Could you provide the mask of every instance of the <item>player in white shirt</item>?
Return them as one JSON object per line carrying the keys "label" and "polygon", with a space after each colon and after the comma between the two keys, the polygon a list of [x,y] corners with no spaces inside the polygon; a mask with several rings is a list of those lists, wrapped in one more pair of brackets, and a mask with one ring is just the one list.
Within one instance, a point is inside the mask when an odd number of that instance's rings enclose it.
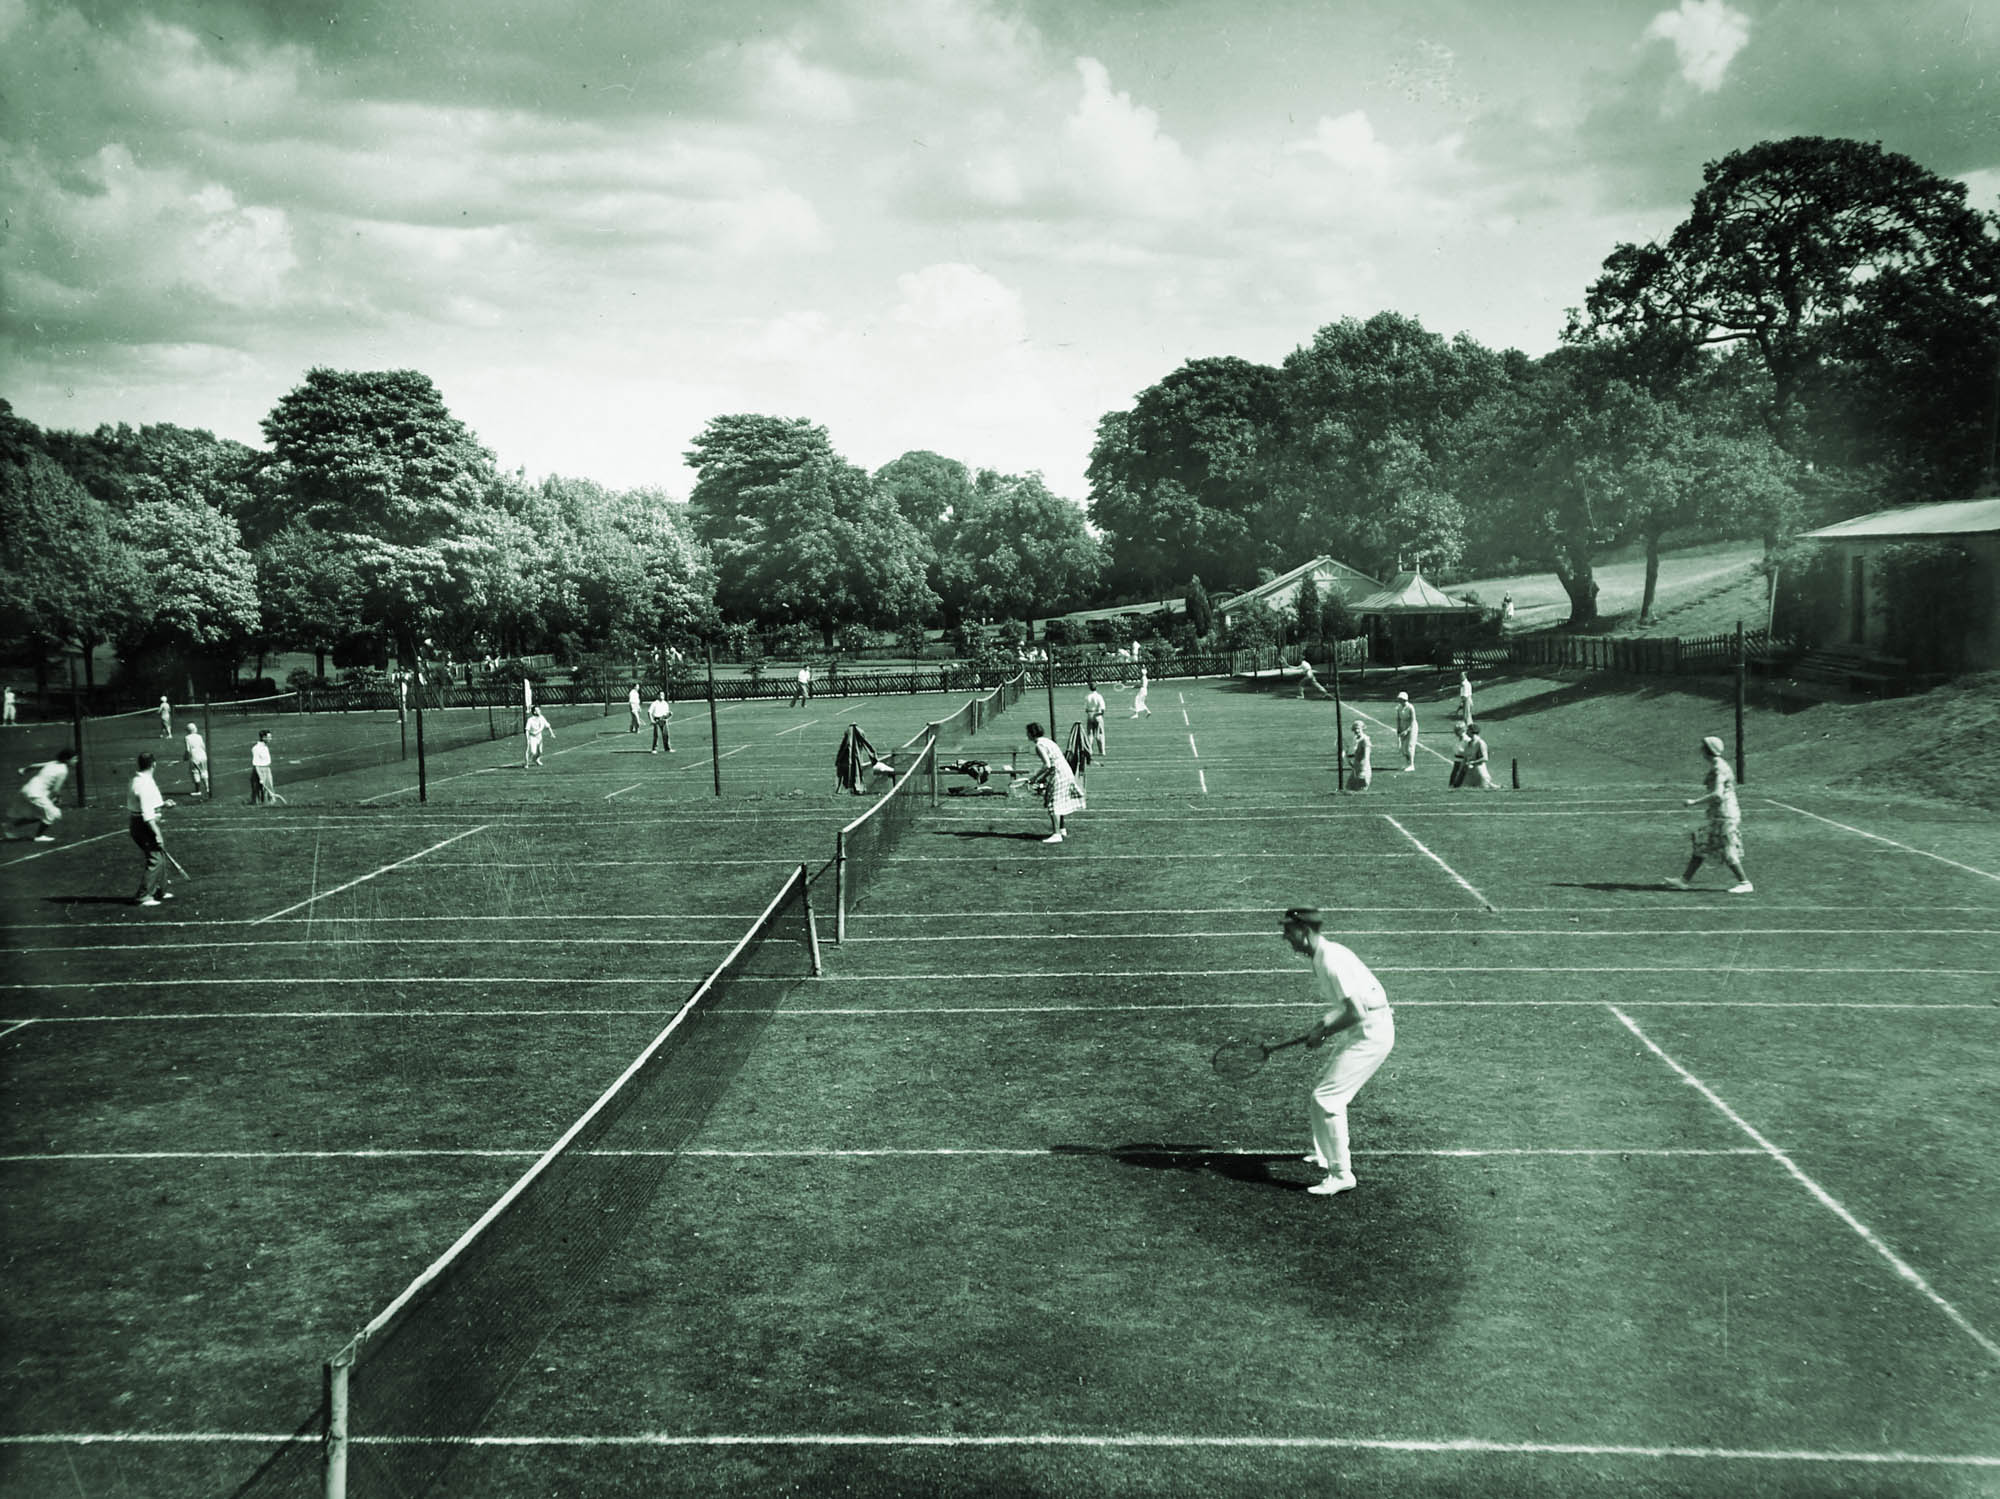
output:
{"label": "player in white shirt", "polygon": [[163,695],[159,701],[157,713],[160,724],[160,739],[170,739],[173,735],[172,712],[169,698]]}
{"label": "player in white shirt", "polygon": [[524,727],[525,738],[524,759],[524,768],[542,765],[543,741],[545,736],[553,736],[553,728],[539,707],[530,708]]}
{"label": "player in white shirt", "polygon": [[653,735],[651,753],[660,753],[663,747],[667,753],[672,753],[671,736],[672,709],[662,688],[648,710],[652,725]]}
{"label": "player in white shirt", "polygon": [[1105,754],[1105,723],[1108,707],[1106,700],[1092,682],[1085,700],[1085,728],[1086,744],[1093,757],[1102,759]]}
{"label": "player in white shirt", "polygon": [[626,695],[630,719],[627,732],[639,732],[642,726],[642,696],[640,686],[635,682]]}
{"label": "player in white shirt", "polygon": [[183,761],[187,768],[193,795],[206,798],[211,796],[206,742],[195,724],[191,722],[187,726],[184,741]]}
{"label": "player in white shirt", "polygon": [[251,748],[252,777],[251,784],[251,800],[253,804],[273,800],[276,794],[269,731],[259,731],[258,739]]}
{"label": "player in white shirt", "polygon": [[165,889],[166,853],[160,830],[161,811],[176,804],[162,795],[154,777],[155,756],[143,752],[137,758],[137,771],[129,783],[127,804],[130,834],[142,855],[142,877],[134,903],[141,906],[156,906],[173,895]]}
{"label": "player in white shirt", "polygon": [[1407,692],[1399,692],[1397,698],[1395,730],[1405,761],[1402,770],[1406,772],[1414,771],[1419,739],[1419,727],[1416,712]]}
{"label": "player in white shirt", "polygon": [[1293,908],[1284,913],[1283,932],[1288,945],[1312,962],[1314,997],[1328,1007],[1308,1033],[1305,1045],[1316,1050],[1333,1040],[1334,1052],[1313,1089],[1311,1104],[1312,1152],[1305,1157],[1329,1172],[1325,1180],[1307,1189],[1315,1195],[1336,1195],[1357,1185],[1350,1156],[1347,1106],[1392,1051],[1395,1039],[1393,1015],[1381,982],[1352,950],[1323,936],[1323,917],[1316,908]]}
{"label": "player in white shirt", "polygon": [[802,665],[797,673],[795,689],[792,697],[788,703],[788,707],[805,705],[810,702],[811,694],[812,672],[809,665]]}
{"label": "player in white shirt", "polygon": [[[33,767],[22,768],[34,772],[18,791],[23,806],[10,818],[5,836],[9,841],[26,836],[37,842],[55,842],[50,828],[63,817],[58,801],[69,775],[75,751],[67,748],[58,752],[56,758]],[[35,829],[32,835],[15,831],[32,823]]]}
{"label": "player in white shirt", "polygon": [[0,722],[10,726],[16,722],[17,712],[17,703],[15,690],[11,685],[0,690]]}
{"label": "player in white shirt", "polygon": [[1149,680],[1146,668],[1142,666],[1140,683],[1134,698],[1131,717],[1152,716],[1147,702],[1149,687]]}

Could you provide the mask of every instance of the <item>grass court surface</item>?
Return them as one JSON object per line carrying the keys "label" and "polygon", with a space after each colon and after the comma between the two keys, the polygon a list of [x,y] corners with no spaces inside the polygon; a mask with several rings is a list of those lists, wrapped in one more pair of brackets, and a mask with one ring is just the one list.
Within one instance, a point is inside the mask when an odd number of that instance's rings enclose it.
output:
{"label": "grass court surface", "polygon": [[[1991,1208],[2000,1106],[1990,1075],[2000,1011],[2000,836],[1987,816],[1760,780],[1742,788],[1753,896],[1658,888],[1683,862],[1702,733],[1727,733],[1727,711],[1678,695],[1620,729],[1547,682],[1514,680],[1480,693],[1499,778],[1519,759],[1523,790],[1448,792],[1438,754],[1400,774],[1383,694],[1366,690],[1378,775],[1366,793],[1334,791],[1332,704],[1220,682],[1154,684],[1147,720],[1113,696],[1109,750],[1061,847],[1027,797],[948,798],[897,846],[818,980],[798,988],[608,1277],[521,1373],[452,1481],[476,1494],[1135,1494],[1972,1495],[2000,1493],[2000,1220]],[[725,799],[711,795],[705,704],[677,710],[674,757],[637,757],[619,714],[558,724],[544,771],[519,771],[517,739],[450,752],[431,766],[431,802],[352,774],[285,808],[218,802],[169,813],[169,845],[194,874],[159,911],[125,905],[137,863],[115,812],[73,814],[55,846],[8,845],[0,860],[9,977],[0,1019],[8,1103],[0,1175],[10,1290],[0,1334],[0,1492],[165,1496],[225,1493],[296,1427],[318,1394],[318,1365],[450,1242],[616,1077],[800,862],[818,869],[861,800],[832,793],[831,747],[849,721],[886,750],[963,700],[871,699],[723,712]],[[1329,1201],[1307,1196],[1305,1103],[1316,1060],[1283,1052],[1247,1085],[1216,1079],[1206,1059],[1224,1035],[1290,1036],[1311,1017],[1305,966],[1279,939],[1276,912],[1304,902],[1378,972],[1398,1010],[1398,1048],[1351,1109],[1359,1189]],[[1005,762],[1046,700],[1034,692],[962,752]],[[1449,751],[1444,702],[1427,699],[1428,744]]]}

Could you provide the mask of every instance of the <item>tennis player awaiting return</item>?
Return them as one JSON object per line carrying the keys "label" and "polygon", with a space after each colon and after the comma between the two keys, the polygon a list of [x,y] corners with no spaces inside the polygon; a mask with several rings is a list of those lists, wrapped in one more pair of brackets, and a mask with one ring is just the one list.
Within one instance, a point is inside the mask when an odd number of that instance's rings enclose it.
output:
{"label": "tennis player awaiting return", "polygon": [[1328,1007],[1304,1040],[1308,1049],[1319,1049],[1331,1039],[1334,1050],[1312,1092],[1310,1111],[1313,1150],[1303,1158],[1329,1172],[1324,1180],[1306,1189],[1316,1195],[1336,1195],[1357,1186],[1350,1157],[1347,1106],[1391,1052],[1395,1040],[1393,1014],[1381,982],[1352,950],[1323,936],[1323,915],[1315,908],[1291,908],[1284,914],[1283,933],[1290,946],[1312,962],[1314,996]]}

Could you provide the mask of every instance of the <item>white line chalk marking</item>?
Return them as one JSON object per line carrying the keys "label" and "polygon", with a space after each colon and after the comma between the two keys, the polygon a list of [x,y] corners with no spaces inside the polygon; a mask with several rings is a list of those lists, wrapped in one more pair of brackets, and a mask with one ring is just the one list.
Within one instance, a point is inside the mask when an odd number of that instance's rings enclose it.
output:
{"label": "white line chalk marking", "polygon": [[394,862],[341,885],[313,895],[308,898],[259,919],[255,924],[262,924],[307,907],[324,898],[339,893],[422,858],[427,854],[485,830],[488,825],[481,825],[464,831],[405,858]]}
{"label": "white line chalk marking", "polygon": [[1617,1005],[1607,1005],[1613,1015],[1656,1056],[1750,1138],[1825,1207],[1836,1215],[1893,1268],[1897,1275],[1924,1296],[1996,1361],[2000,1361],[2000,1345],[1981,1331],[1928,1284],[1927,1280],[1798,1166],[1794,1161],[1739,1115],[1714,1092],[1655,1043]]}
{"label": "white line chalk marking", "polygon": [[1440,857],[1419,840],[1393,816],[1382,814],[1385,820],[1400,833],[1424,855],[1430,859],[1455,882],[1491,913],[1497,909],[1481,893]]}
{"label": "white line chalk marking", "polygon": [[1767,803],[1815,820],[1875,842],[1909,853],[1932,859],[1963,871],[1998,882],[2000,875],[1839,822],[1774,799],[1765,797]]}

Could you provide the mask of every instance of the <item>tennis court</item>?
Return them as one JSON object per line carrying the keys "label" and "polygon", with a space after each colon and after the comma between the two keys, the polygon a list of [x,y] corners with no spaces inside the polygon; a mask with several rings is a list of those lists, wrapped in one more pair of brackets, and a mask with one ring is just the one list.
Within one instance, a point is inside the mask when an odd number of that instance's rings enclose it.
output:
{"label": "tennis court", "polygon": [[[817,979],[790,982],[640,1222],[501,1392],[489,1419],[450,1453],[443,1493],[1437,1493],[1970,1495],[2000,1491],[2000,1224],[1986,1202],[2000,1113],[1988,1066],[2000,1021],[2000,840],[1988,818],[1749,781],[1743,790],[1754,896],[1660,890],[1685,853],[1696,740],[1727,717],[1690,700],[1684,734],[1591,739],[1566,727],[1561,685],[1522,679],[1481,692],[1503,792],[1451,792],[1434,754],[1403,775],[1383,726],[1368,792],[1334,791],[1332,705],[1225,683],[1154,683],[1151,718],[1128,720],[1122,694],[1068,843],[1053,848],[1028,797],[945,798],[892,845]],[[132,854],[110,812],[82,814],[57,849],[0,860],[9,960],[4,1196],[11,1262],[0,1474],[11,1493],[227,1493],[311,1414],[322,1362],[485,1210],[627,1065],[801,863],[818,870],[859,799],[830,795],[830,745],[849,721],[886,749],[951,707],[917,700],[786,735],[801,711],[746,706],[730,761],[761,793],[716,803],[706,775],[629,759],[620,721],[556,738],[549,777],[463,758],[425,806],[191,807],[173,845],[195,874],[165,911],[119,906]],[[1378,972],[1398,1010],[1398,1049],[1352,1108],[1359,1189],[1329,1202],[1304,1194],[1308,1057],[1282,1052],[1248,1083],[1223,1084],[1206,1059],[1225,1035],[1290,1036],[1310,1018],[1305,965],[1279,941],[1274,913],[1307,902]],[[1035,693],[950,752],[1005,763],[1043,699]],[[1419,703],[1442,745],[1444,706]]]}

